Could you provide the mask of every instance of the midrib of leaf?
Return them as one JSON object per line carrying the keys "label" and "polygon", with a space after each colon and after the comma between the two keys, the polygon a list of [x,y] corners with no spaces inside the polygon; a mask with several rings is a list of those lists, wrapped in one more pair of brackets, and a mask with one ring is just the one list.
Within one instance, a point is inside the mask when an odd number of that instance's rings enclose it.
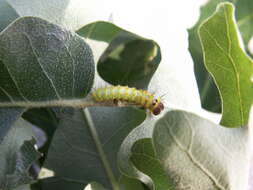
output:
{"label": "midrib of leaf", "polygon": [[54,85],[53,81],[48,74],[40,62],[39,58],[35,50],[31,41],[29,37],[26,33],[23,33],[23,34],[27,39],[34,55],[37,61],[37,62],[41,69],[44,74],[49,81],[49,82],[53,88],[57,97],[59,98],[57,99],[61,99],[61,97],[58,92],[55,85]]}
{"label": "midrib of leaf", "polygon": [[119,186],[115,177],[108,161],[104,151],[102,148],[102,144],[97,133],[93,120],[90,113],[88,109],[82,109],[83,115],[85,120],[86,120],[90,131],[93,139],[95,143],[95,145],[102,161],[104,167],[109,179],[110,179],[110,182],[113,188],[113,190],[120,190],[119,187]]}
{"label": "midrib of leaf", "polygon": [[235,73],[236,79],[236,85],[238,93],[238,96],[240,104],[240,109],[241,121],[241,125],[243,125],[244,121],[243,113],[242,102],[241,91],[240,91],[241,89],[239,81],[240,81],[240,77],[239,75],[233,59],[231,55],[231,41],[229,27],[228,23],[228,19],[227,16],[228,18],[227,8],[226,10],[224,6],[223,7],[224,13],[226,25],[227,31],[227,35],[229,46],[229,52],[228,56],[230,60],[230,62],[231,62]]}
{"label": "midrib of leaf", "polygon": [[[169,135],[171,136],[171,138],[175,143],[180,150],[186,153],[186,154],[193,164],[203,172],[213,183],[216,187],[222,190],[226,190],[226,188],[221,185],[216,179],[208,170],[208,169],[203,166],[192,154],[190,150],[191,150],[191,146],[193,142],[193,128],[191,127],[191,123],[188,117],[184,114],[183,115],[184,117],[187,122],[189,127],[192,132],[191,137],[191,141],[189,145],[190,146],[186,148],[180,143],[172,132],[170,128],[171,127],[166,127],[167,130]],[[166,125],[169,126],[171,125],[166,121]]]}

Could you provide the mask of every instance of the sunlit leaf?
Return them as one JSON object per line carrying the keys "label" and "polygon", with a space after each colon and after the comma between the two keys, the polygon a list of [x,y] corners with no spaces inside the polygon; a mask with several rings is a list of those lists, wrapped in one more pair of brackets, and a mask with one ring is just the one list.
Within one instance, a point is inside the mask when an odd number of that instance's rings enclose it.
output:
{"label": "sunlit leaf", "polygon": [[209,72],[213,75],[220,92],[222,100],[222,117],[221,124],[230,127],[239,127],[247,124],[248,122],[249,112],[253,98],[253,84],[251,80],[253,73],[253,64],[251,59],[246,55],[240,42],[240,38],[234,17],[234,8],[232,4],[226,3],[220,5],[212,16],[201,25],[199,32],[200,37],[203,49],[205,64]]}

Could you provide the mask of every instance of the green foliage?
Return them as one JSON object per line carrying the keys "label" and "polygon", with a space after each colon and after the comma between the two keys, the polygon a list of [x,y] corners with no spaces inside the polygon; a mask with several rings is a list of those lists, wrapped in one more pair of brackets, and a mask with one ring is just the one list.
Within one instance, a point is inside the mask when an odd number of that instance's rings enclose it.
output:
{"label": "green foliage", "polygon": [[138,141],[136,141],[132,148],[132,155],[131,160],[138,170],[140,170],[151,178],[154,184],[154,189],[161,190],[165,190],[163,189],[169,190],[173,190],[174,188],[174,183],[172,179],[170,179],[168,175],[164,169],[162,164],[159,159],[158,159],[155,151],[154,150],[153,145],[150,139],[146,138],[148,139],[142,139]]}
{"label": "green foliage", "polygon": [[210,0],[208,3],[201,8],[201,14],[199,19],[197,23],[192,28],[188,30],[189,36],[189,50],[193,59],[194,63],[194,69],[200,95],[202,107],[208,110],[215,112],[221,112],[221,102],[218,90],[211,75],[207,72],[205,67],[204,65],[203,54],[200,41],[198,34],[198,29],[200,24],[214,12],[218,3],[225,1],[223,0]]}
{"label": "green foliage", "polygon": [[[67,99],[85,97],[90,90],[93,82],[94,72],[94,65],[91,51],[87,44],[78,36],[66,30],[39,18],[27,17],[19,19],[0,33],[0,79],[1,89],[0,100],[2,105],[15,105],[16,103],[23,103],[23,106],[40,102],[58,101],[57,105]],[[24,75],[27,71],[30,75]]]}
{"label": "green foliage", "polygon": [[249,113],[253,100],[253,85],[251,78],[253,74],[253,68],[252,61],[246,54],[242,48],[240,42],[240,38],[238,35],[238,30],[234,21],[234,10],[232,4],[227,3],[220,5],[214,15],[213,15],[201,25],[199,32],[202,44],[204,56],[205,64],[208,70],[213,76],[219,89],[221,95],[223,108],[221,124],[225,126],[234,127],[243,126],[248,123]]}
{"label": "green foliage", "polygon": [[[151,40],[146,39],[124,30],[110,23],[102,22],[96,22],[88,25],[78,30],[77,33],[87,39],[97,40],[96,44],[104,42],[108,43],[108,46],[103,53],[98,59],[97,70],[101,77],[106,81],[114,85],[125,85],[133,87],[142,88],[146,88],[153,75],[157,68],[160,62],[161,58],[161,54],[159,46],[155,42]],[[143,51],[137,51],[141,49]]]}
{"label": "green foliage", "polygon": [[[65,190],[86,190],[90,189],[99,190],[109,189],[118,190],[174,190],[186,188],[199,189],[218,189],[233,190],[246,189],[248,176],[250,148],[249,143],[250,137],[248,128],[225,128],[197,115],[181,110],[171,111],[171,104],[193,105],[180,97],[193,95],[183,93],[181,83],[185,80],[183,74],[178,82],[174,79],[175,73],[169,70],[168,64],[172,64],[178,67],[176,63],[161,63],[161,49],[155,41],[134,34],[108,22],[98,21],[87,14],[82,22],[69,15],[81,15],[87,11],[75,6],[75,13],[71,13],[70,0],[54,1],[45,0],[42,4],[38,1],[23,0],[22,5],[17,1],[0,0],[0,107],[0,189],[20,190],[24,189],[41,190],[58,189]],[[224,4],[200,27],[200,36],[204,51],[202,51],[197,33],[198,26],[214,12],[218,0],[212,0],[203,8],[200,20],[190,33],[190,50],[195,62],[203,62],[202,52],[204,55],[207,67],[215,79],[222,97],[223,111],[222,124],[235,127],[247,125],[252,98],[252,63],[239,44],[238,33],[231,4]],[[88,96],[91,90],[109,84],[116,85],[125,85],[148,89],[163,88],[157,90],[169,93],[169,98],[164,97],[165,111],[157,117],[146,114],[145,110],[133,106],[125,107],[102,107]],[[236,14],[244,43],[248,43],[252,33],[250,11],[245,1],[238,1],[234,4],[238,10]],[[209,88],[210,77],[209,75],[200,89],[203,106],[219,112],[218,93]],[[31,164],[51,171],[54,176],[31,178]],[[39,154],[34,147],[34,137],[38,140],[42,135],[37,132],[37,128],[42,129],[48,139],[38,150],[43,154],[38,163]],[[205,78],[206,74],[195,64],[196,75]],[[98,9],[85,1],[79,5],[88,9]],[[198,115],[204,115],[205,111],[199,110]],[[163,51],[163,55],[170,52]],[[5,108],[11,106],[16,108]]]}
{"label": "green foliage", "polygon": [[242,128],[232,129],[221,127],[205,119],[191,113],[180,111],[173,111],[167,113],[162,119],[157,122],[154,130],[152,139],[157,157],[166,172],[175,183],[175,189],[181,189],[182,187],[189,186],[194,189],[246,189],[247,185],[247,178],[248,174],[247,170],[249,162],[245,162],[245,158],[249,158],[250,154],[248,150],[249,146],[247,143],[248,135],[248,128]]}
{"label": "green foliage", "polygon": [[[104,185],[108,188],[112,187],[117,187],[117,182],[121,176],[117,166],[116,157],[117,159],[117,153],[121,143],[131,130],[145,119],[145,114],[143,111],[131,108],[100,108],[90,108],[89,112],[80,110],[63,110],[58,113],[60,119],[60,123],[55,133],[44,167],[48,168],[54,171],[56,175],[68,181],[77,181],[85,186],[89,181],[96,181]],[[92,123],[88,122],[93,119]]]}
{"label": "green foliage", "polygon": [[232,0],[209,0],[201,9],[201,14],[199,19],[197,23],[192,28],[188,30],[189,34],[189,50],[194,62],[194,66],[195,74],[198,84],[200,94],[201,98],[202,107],[208,110],[215,112],[221,112],[221,102],[219,92],[211,75],[207,71],[204,65],[203,54],[198,33],[198,29],[201,23],[206,19],[213,14],[218,4],[224,2],[230,2],[234,4],[235,8],[235,14],[236,22],[242,37],[246,51],[252,56],[248,49],[248,44],[253,32],[253,17],[251,16],[253,7],[253,1],[249,0],[238,1]]}
{"label": "green foliage", "polygon": [[40,165],[42,165],[47,155],[48,150],[50,145],[53,138],[53,135],[56,129],[59,124],[59,119],[57,118],[55,113],[53,109],[51,108],[33,108],[35,109],[30,109],[23,113],[22,117],[34,125],[40,128],[44,132],[47,139],[45,143],[40,147],[39,146],[39,150],[42,154],[39,161],[40,161]]}
{"label": "green foliage", "polygon": [[190,186],[196,189],[204,189],[208,187],[211,189],[245,189],[247,186],[247,181],[249,161],[243,162],[250,157],[250,148],[248,140],[249,136],[247,128],[238,128],[232,129],[222,127],[194,114],[178,110],[168,112],[160,119],[156,122],[146,121],[132,131],[125,140],[121,146],[119,154],[119,163],[121,170],[131,176],[136,178],[149,185],[150,189],[162,190],[163,189],[179,189]]}

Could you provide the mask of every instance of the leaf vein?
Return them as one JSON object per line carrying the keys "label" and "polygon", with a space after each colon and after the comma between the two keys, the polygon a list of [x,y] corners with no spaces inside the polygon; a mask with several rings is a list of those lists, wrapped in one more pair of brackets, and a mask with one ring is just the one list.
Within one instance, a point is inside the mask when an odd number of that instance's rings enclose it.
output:
{"label": "leaf vein", "polygon": [[10,100],[11,102],[15,102],[14,101],[12,97],[5,89],[0,86],[0,88],[5,95],[6,93],[6,95]]}
{"label": "leaf vein", "polygon": [[240,104],[239,103],[240,107],[241,123],[242,126],[244,122],[243,112],[242,101],[242,100],[240,88],[240,77],[238,73],[240,73],[237,70],[235,63],[231,55],[231,43],[230,32],[228,22],[228,18],[227,18],[228,16],[227,9],[224,8],[226,7],[223,7],[224,9],[225,20],[227,28],[227,34],[229,46],[229,52],[228,56],[231,62],[235,73],[236,79],[236,84],[238,96]]}
{"label": "leaf vein", "polygon": [[184,152],[186,153],[186,154],[192,162],[195,165],[205,174],[209,177],[211,181],[213,181],[216,186],[223,190],[227,190],[226,189],[223,185],[219,184],[220,183],[216,180],[215,176],[211,175],[213,174],[209,172],[207,168],[206,168],[200,163],[195,158],[191,153],[190,151],[183,147],[185,146],[181,145],[175,136],[171,131],[171,127],[168,126],[170,126],[168,122],[169,121],[165,121],[165,122],[168,127],[166,127],[167,130],[169,135],[171,136],[175,143],[179,148],[180,149]]}
{"label": "leaf vein", "polygon": [[116,130],[113,134],[112,132],[112,134],[109,138],[108,136],[108,139],[101,145],[104,146],[116,135],[126,126],[133,121],[129,121],[127,122]]}
{"label": "leaf vein", "polygon": [[50,77],[47,72],[42,65],[38,56],[34,48],[31,40],[29,36],[24,32],[23,33],[23,34],[27,40],[28,40],[33,53],[35,55],[37,62],[40,67],[42,71],[45,75],[49,81],[54,90],[56,95],[58,99],[62,99],[61,98],[57,90],[55,85],[54,85],[53,81]]}
{"label": "leaf vein", "polygon": [[4,64],[4,61],[2,61],[4,66],[5,66],[6,69],[11,79],[15,85],[17,90],[19,94],[23,99],[25,102],[29,102],[29,100],[24,96],[19,87],[16,81],[11,74],[7,65]]}
{"label": "leaf vein", "polygon": [[[211,35],[209,31],[203,27],[203,28],[208,35],[214,42],[215,45],[222,51],[224,55],[227,55],[226,50],[225,52],[224,48],[222,48],[215,38]],[[229,68],[226,67],[215,63],[212,63],[212,64],[217,66],[231,73],[232,73]]]}
{"label": "leaf vein", "polygon": [[203,28],[205,31],[215,43],[218,48],[222,51],[224,55],[228,57],[228,59],[230,62],[234,71],[234,73],[227,68],[223,66],[213,63],[212,64],[220,67],[229,72],[234,74],[236,79],[236,85],[238,96],[235,97],[238,97],[240,104],[241,123],[243,123],[244,119],[243,118],[242,103],[240,91],[239,76],[237,73],[237,69],[236,69],[234,61],[231,55],[232,54],[226,53],[226,52],[219,44],[215,38],[210,34],[208,30],[203,27]]}
{"label": "leaf vein", "polygon": [[[69,55],[72,61],[71,63],[72,65],[72,96],[75,96],[74,92],[75,82],[75,76],[74,78],[75,74],[75,66],[73,57],[71,51],[70,51],[68,46],[64,43],[63,44],[65,48],[66,48],[67,52]],[[56,36],[55,37],[60,41],[62,40]],[[70,38],[71,40],[71,37]]]}
{"label": "leaf vein", "polygon": [[72,143],[68,141],[66,136],[65,135],[62,130],[59,130],[64,140],[71,148],[71,149],[81,151],[79,152],[87,153],[94,156],[94,157],[98,157],[98,154],[95,152],[90,152],[90,151],[75,147],[76,146],[72,145]]}

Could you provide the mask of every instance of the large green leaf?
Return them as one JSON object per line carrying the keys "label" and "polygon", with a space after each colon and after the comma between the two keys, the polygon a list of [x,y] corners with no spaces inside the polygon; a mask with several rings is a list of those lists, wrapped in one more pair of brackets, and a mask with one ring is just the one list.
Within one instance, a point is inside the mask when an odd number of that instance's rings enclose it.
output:
{"label": "large green leaf", "polygon": [[222,127],[215,124],[196,115],[182,111],[170,111],[156,124],[153,136],[153,142],[157,156],[166,173],[172,178],[175,183],[175,189],[180,189],[183,187],[189,186],[193,189],[226,189],[233,190],[246,189],[248,182],[248,178],[250,151],[250,138],[248,128],[239,128],[231,129]]}
{"label": "large green leaf", "polygon": [[249,41],[253,34],[253,17],[251,16],[253,7],[253,1],[249,0],[238,1],[232,0],[209,0],[201,9],[201,13],[200,17],[198,21],[192,28],[188,30],[189,34],[189,50],[194,61],[194,66],[195,74],[198,84],[200,94],[201,98],[202,107],[208,110],[216,112],[221,112],[221,103],[219,93],[214,81],[211,76],[206,70],[204,65],[203,54],[198,33],[198,29],[201,23],[210,16],[212,15],[215,10],[217,5],[222,2],[232,2],[235,6],[235,15],[240,32],[247,52],[251,52],[248,49],[248,45]]}
{"label": "large green leaf", "polygon": [[[20,118],[19,120],[20,114],[16,114],[20,110],[5,110],[6,114],[2,112],[5,109],[1,109],[0,116],[0,121],[1,125],[10,126],[10,128],[8,132],[5,136],[3,140],[0,144],[0,189],[5,189],[7,190],[12,189],[21,185],[30,183],[33,180],[28,171],[31,165],[39,158],[40,154],[36,150],[34,146],[35,142],[33,138],[33,133],[31,125]],[[11,112],[13,115],[10,116]]]}
{"label": "large green leaf", "polygon": [[[98,72],[103,79],[108,82],[114,85],[123,85],[134,86],[138,88],[145,88],[145,84],[148,84],[150,80],[157,68],[161,59],[161,55],[159,46],[155,42],[151,40],[145,39],[122,29],[113,24],[107,22],[103,22],[99,21],[85,26],[77,31],[78,34],[87,39],[92,40],[92,42],[88,41],[88,42],[94,50],[95,54],[95,58],[98,62],[97,68]],[[141,49],[143,51],[138,51]]]}
{"label": "large green leaf", "polygon": [[112,185],[117,190],[121,175],[117,167],[117,153],[122,141],[134,127],[140,124],[145,119],[145,113],[141,110],[130,108],[105,108],[97,107],[95,108],[90,108],[89,111],[75,110],[64,110],[59,112],[60,124],[55,133],[44,167],[54,171],[56,176],[61,179],[57,184],[65,183],[69,182],[83,184],[83,188],[87,184],[94,181],[98,182],[110,189]]}
{"label": "large green leaf", "polygon": [[[230,129],[219,126],[207,120],[189,112],[181,111],[170,111],[165,114],[155,125],[154,131],[152,133],[152,143],[147,139],[143,139],[136,142],[132,148],[131,157],[133,166],[139,170],[136,177],[149,185],[151,189],[159,190],[170,189],[181,189],[184,187],[190,187],[193,189],[218,189],[231,190],[246,189],[248,182],[248,177],[250,165],[250,138],[248,128],[244,128]],[[127,147],[123,144],[122,148]],[[126,173],[126,168],[123,168]],[[144,177],[148,178],[145,181]]]}
{"label": "large green leaf", "polygon": [[73,33],[39,18],[29,17],[25,17],[19,19],[10,26],[0,33],[0,106],[21,106],[28,107],[30,106],[71,105],[75,104],[75,100],[80,103],[79,99],[85,97],[90,90],[93,82],[94,73],[94,69],[92,53],[89,47],[82,38]]}
{"label": "large green leaf", "polygon": [[253,72],[252,60],[248,57],[241,46],[238,31],[234,17],[234,8],[232,4],[224,3],[219,6],[214,14],[201,25],[199,32],[204,54],[205,64],[208,70],[213,76],[219,89],[222,100],[222,117],[221,124],[230,127],[236,127],[246,125],[248,121],[249,113],[253,98],[253,87],[251,79]]}

